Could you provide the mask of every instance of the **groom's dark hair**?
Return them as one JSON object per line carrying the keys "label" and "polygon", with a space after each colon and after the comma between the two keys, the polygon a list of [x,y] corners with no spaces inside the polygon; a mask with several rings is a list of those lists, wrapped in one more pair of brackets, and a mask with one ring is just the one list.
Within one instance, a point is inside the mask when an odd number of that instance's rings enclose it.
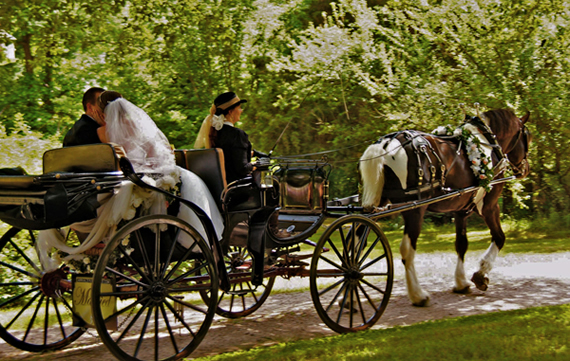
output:
{"label": "groom's dark hair", "polygon": [[94,105],[96,105],[97,98],[97,94],[105,91],[105,89],[98,87],[92,87],[85,92],[83,96],[82,103],[85,112],[86,110],[87,112],[87,105],[88,103]]}

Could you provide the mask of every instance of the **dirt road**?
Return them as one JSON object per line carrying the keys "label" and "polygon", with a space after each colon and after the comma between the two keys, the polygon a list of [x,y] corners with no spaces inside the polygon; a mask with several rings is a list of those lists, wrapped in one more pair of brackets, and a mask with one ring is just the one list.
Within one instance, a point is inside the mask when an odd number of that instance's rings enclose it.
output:
{"label": "dirt road", "polygon": [[[452,253],[423,254],[419,253],[416,258],[416,267],[421,284],[431,295],[431,307],[418,308],[411,305],[406,296],[403,266],[395,254],[395,280],[391,299],[385,313],[374,328],[384,328],[400,325],[407,325],[424,321],[532,307],[570,303],[570,253],[559,253],[543,255],[533,254],[508,254],[499,256],[495,268],[491,271],[489,288],[485,293],[474,289],[470,294],[460,295],[451,292],[456,255]],[[192,356],[196,357],[217,354],[255,346],[274,344],[280,342],[326,336],[335,334],[322,323],[313,307],[309,291],[295,292],[291,290],[308,287],[308,280],[283,281],[276,283],[276,288],[284,292],[276,291],[256,313],[244,319],[230,320],[216,317],[205,339]],[[101,361],[114,359],[92,332],[83,336],[68,348],[52,353],[40,355],[19,351],[0,340],[0,360],[50,360],[83,361],[88,358]],[[467,272],[475,270],[480,253],[469,253],[466,268]]]}

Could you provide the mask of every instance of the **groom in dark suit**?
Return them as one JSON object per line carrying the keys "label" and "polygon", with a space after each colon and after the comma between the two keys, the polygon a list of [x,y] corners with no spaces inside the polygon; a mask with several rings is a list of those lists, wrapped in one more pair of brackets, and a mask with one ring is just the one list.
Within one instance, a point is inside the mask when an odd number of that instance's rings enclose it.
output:
{"label": "groom in dark suit", "polygon": [[101,93],[105,91],[105,89],[97,87],[93,87],[85,91],[82,102],[85,113],[81,117],[66,134],[63,141],[63,147],[101,143],[97,134],[97,129],[104,124],[97,111],[97,99]]}

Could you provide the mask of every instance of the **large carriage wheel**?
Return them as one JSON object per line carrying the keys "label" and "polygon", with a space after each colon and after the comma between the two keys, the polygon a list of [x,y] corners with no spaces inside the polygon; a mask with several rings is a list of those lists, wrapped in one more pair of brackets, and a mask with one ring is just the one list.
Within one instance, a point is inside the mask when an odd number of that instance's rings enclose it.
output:
{"label": "large carriage wheel", "polygon": [[[246,247],[230,246],[227,254],[224,258],[231,283],[231,289],[226,292],[222,291],[218,299],[218,304],[216,312],[220,316],[228,318],[238,318],[248,316],[258,309],[266,300],[270,294],[275,281],[275,276],[264,278],[262,285],[256,286],[252,285],[251,281],[252,263],[252,258]],[[207,303],[210,298],[210,293],[203,290],[201,294]]]}
{"label": "large carriage wheel", "polygon": [[316,247],[312,260],[310,274],[310,291],[317,312],[326,325],[338,333],[353,332],[366,329],[374,325],[383,313],[388,303],[393,283],[393,266],[391,250],[387,239],[377,224],[364,216],[356,215],[348,215],[332,223],[321,237]]}
{"label": "large carriage wheel", "polygon": [[[209,328],[215,314],[218,285],[218,278],[213,255],[206,241],[187,223],[177,218],[164,215],[154,215],[139,218],[125,225],[108,243],[98,261],[93,280],[93,318],[100,337],[109,350],[120,360],[176,360],[186,357],[199,345]],[[176,240],[184,234],[193,241],[189,248],[183,248]],[[200,296],[200,291],[208,291],[214,299],[204,304]],[[110,312],[103,306],[113,304],[113,296],[116,300],[116,310]],[[110,279],[115,283],[113,292],[104,288]]]}
{"label": "large carriage wheel", "polygon": [[10,228],[0,240],[0,337],[13,346],[19,349],[32,352],[39,352],[59,349],[66,346],[83,334],[84,330],[73,325],[71,306],[72,301],[71,282],[66,271],[62,269],[47,273],[43,271],[34,247],[37,237],[37,231],[23,230],[16,228]]}

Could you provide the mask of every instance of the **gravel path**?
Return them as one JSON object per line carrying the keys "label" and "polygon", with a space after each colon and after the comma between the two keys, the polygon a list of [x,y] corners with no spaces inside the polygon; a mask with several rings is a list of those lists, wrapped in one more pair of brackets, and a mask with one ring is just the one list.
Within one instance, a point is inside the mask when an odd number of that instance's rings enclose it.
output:
{"label": "gravel path", "polygon": [[[406,295],[403,265],[395,253],[395,280],[390,302],[384,314],[374,328],[378,329],[401,325],[408,325],[424,321],[540,306],[564,304],[570,303],[570,252],[549,254],[504,254],[500,255],[490,275],[489,289],[485,292],[474,289],[469,294],[461,295],[452,293],[456,257],[454,253],[417,254],[416,267],[421,284],[431,295],[431,307],[418,308],[411,305]],[[322,323],[313,307],[309,291],[291,291],[295,289],[308,289],[308,279],[296,279],[291,281],[278,280],[275,287],[290,292],[272,294],[261,308],[254,314],[244,319],[230,320],[216,317],[205,339],[192,356],[196,357],[221,353],[261,345],[270,345],[280,342],[326,336],[335,334]],[[82,361],[87,358],[102,361],[114,359],[95,337],[84,335],[69,347],[54,353],[39,355],[20,351],[0,341],[0,360],[51,360]],[[476,269],[481,252],[469,252],[465,270],[470,274]]]}

